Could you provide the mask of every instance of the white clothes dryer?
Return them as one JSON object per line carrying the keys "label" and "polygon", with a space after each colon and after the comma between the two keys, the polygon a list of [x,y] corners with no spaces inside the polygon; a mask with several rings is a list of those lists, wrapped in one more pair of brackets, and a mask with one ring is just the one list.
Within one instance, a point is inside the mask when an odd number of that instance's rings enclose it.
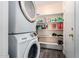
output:
{"label": "white clothes dryer", "polygon": [[38,38],[32,33],[28,33],[26,34],[22,34],[18,35],[20,34],[16,35],[11,35],[9,36],[10,40],[8,41],[10,41],[9,46],[10,50],[9,48],[9,53],[11,58],[38,58],[40,53],[40,46],[38,42]]}
{"label": "white clothes dryer", "polygon": [[35,22],[36,15],[35,6],[34,2],[30,1],[10,1],[9,4],[9,34],[15,34],[19,33],[17,34],[21,33],[34,32],[36,31],[36,20]]}

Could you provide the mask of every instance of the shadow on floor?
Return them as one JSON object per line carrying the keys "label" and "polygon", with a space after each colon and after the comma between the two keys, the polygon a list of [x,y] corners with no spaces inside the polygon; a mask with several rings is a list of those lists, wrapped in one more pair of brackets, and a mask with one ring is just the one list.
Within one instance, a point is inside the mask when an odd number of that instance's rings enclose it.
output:
{"label": "shadow on floor", "polygon": [[65,56],[61,50],[50,49],[42,48],[41,47],[40,58],[65,58]]}

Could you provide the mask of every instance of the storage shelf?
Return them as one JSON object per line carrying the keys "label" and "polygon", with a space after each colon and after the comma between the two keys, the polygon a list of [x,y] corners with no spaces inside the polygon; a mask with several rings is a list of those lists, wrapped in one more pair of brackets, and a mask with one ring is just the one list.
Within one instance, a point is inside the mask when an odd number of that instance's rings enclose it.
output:
{"label": "storage shelf", "polygon": [[48,37],[54,38],[52,37],[54,36],[41,36],[43,35],[37,37],[41,38]]}
{"label": "storage shelf", "polygon": [[54,21],[56,22],[47,22],[48,24],[59,23],[64,23],[62,22]]}
{"label": "storage shelf", "polygon": [[44,24],[46,23],[38,22],[40,23],[36,23],[39,24]]}
{"label": "storage shelf", "polygon": [[49,38],[52,37],[50,38],[57,37],[59,36],[55,36],[47,35],[49,36],[45,35],[40,35],[37,37],[42,38],[46,37],[44,38],[49,37]]}
{"label": "storage shelf", "polygon": [[59,45],[56,43],[52,43],[44,42],[40,42],[38,43],[43,44],[54,45]]}
{"label": "storage shelf", "polygon": [[49,31],[63,31],[63,29],[49,29],[51,30],[47,29],[42,29],[37,31],[44,31],[42,30],[46,31],[44,30]]}
{"label": "storage shelf", "polygon": [[65,13],[63,12],[55,12],[57,13],[47,14],[39,14],[39,16],[46,16],[57,15],[63,15]]}
{"label": "storage shelf", "polygon": [[57,31],[63,31],[63,29],[54,29],[50,30],[47,31],[54,31],[52,30]]}

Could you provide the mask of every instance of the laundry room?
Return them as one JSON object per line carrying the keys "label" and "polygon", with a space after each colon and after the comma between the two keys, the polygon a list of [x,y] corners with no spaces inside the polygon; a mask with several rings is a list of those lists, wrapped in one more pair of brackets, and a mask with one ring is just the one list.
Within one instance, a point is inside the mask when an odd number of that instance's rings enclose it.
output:
{"label": "laundry room", "polygon": [[[72,57],[76,57],[75,53],[78,53],[76,52],[75,51],[75,45],[77,44],[73,43],[77,41],[74,41],[76,33],[74,27],[75,29],[75,24],[74,22],[76,21],[74,21],[76,17],[75,16],[76,12],[75,11],[75,7],[76,5],[76,8],[78,3],[77,3],[73,1],[44,1],[9,1],[9,28],[8,26],[9,32],[8,31],[9,35],[8,43],[9,41],[8,48],[9,46],[8,51],[9,57],[14,58],[61,58]],[[76,48],[78,49],[77,46]]]}
{"label": "laundry room", "polygon": [[0,58],[79,58],[79,26],[79,1],[3,1],[5,2],[0,1],[0,33]]}
{"label": "laundry room", "polygon": [[[21,1],[17,2],[19,1],[11,2],[13,1],[9,2],[9,53],[10,57],[24,57],[33,58],[37,57],[44,58],[63,58],[61,57],[65,58],[65,55],[63,53],[63,28],[64,20],[63,16],[64,14],[63,5],[63,1]],[[20,53],[22,54],[19,54]]]}

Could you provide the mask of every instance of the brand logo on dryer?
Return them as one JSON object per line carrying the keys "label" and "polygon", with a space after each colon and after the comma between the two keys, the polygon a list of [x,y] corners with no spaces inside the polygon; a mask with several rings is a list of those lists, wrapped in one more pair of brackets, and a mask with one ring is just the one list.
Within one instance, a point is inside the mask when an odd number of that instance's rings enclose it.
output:
{"label": "brand logo on dryer", "polygon": [[24,38],[22,38],[22,40],[26,40],[28,38],[26,37]]}

